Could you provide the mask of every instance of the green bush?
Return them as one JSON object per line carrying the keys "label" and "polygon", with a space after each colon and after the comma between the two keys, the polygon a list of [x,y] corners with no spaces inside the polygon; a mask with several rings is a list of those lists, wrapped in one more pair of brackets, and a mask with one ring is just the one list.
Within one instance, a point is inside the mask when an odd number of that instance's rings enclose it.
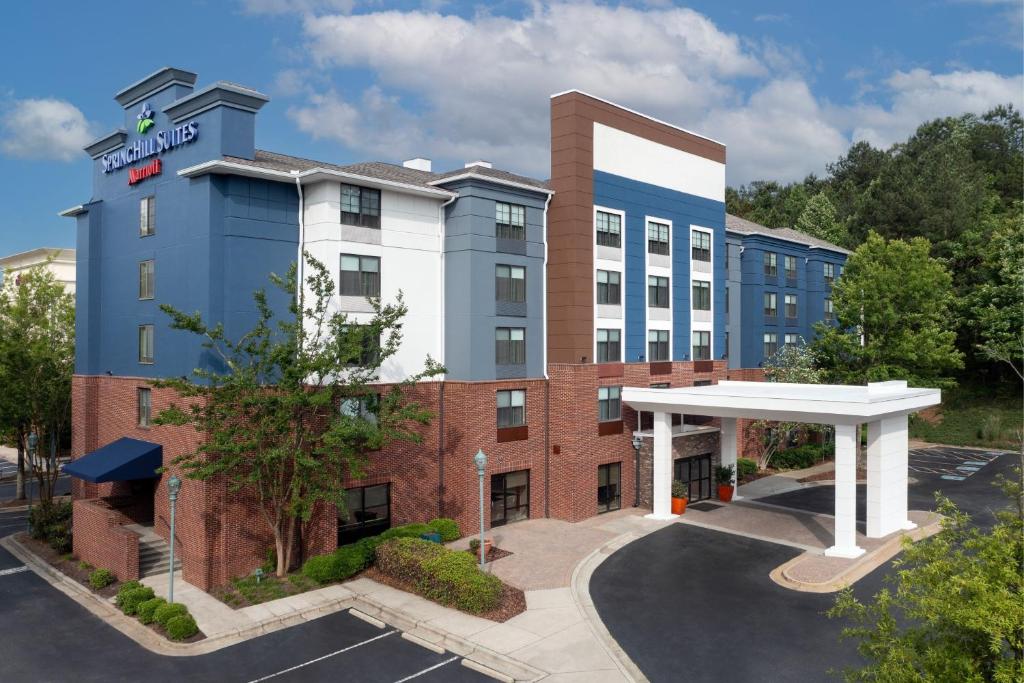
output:
{"label": "green bush", "polygon": [[312,557],[303,565],[302,570],[303,575],[321,584],[344,580],[365,568],[368,562],[365,545],[351,544],[340,547],[331,554]]}
{"label": "green bush", "polygon": [[121,584],[116,595],[115,601],[115,605],[120,608],[123,608],[124,599],[127,594],[133,590],[140,588],[142,584],[135,580],[130,580]]}
{"label": "green bush", "polygon": [[90,573],[88,580],[91,587],[96,590],[99,590],[113,583],[116,579],[115,575],[110,570],[101,568]]}
{"label": "green bush", "polygon": [[53,549],[62,554],[72,550],[72,503],[68,501],[55,501],[57,502],[42,503],[33,507],[29,516],[30,537],[40,540],[45,540]]}
{"label": "green bush", "polygon": [[184,604],[177,603],[168,603],[158,607],[154,610],[153,619],[155,622],[166,628],[169,621],[175,617],[182,615],[187,615],[188,611]]}
{"label": "green bush", "polygon": [[770,463],[775,469],[801,469],[810,467],[825,458],[828,452],[827,448],[821,444],[805,444],[800,446],[785,449],[775,454]]}
{"label": "green bush", "polygon": [[686,484],[680,480],[674,480],[671,485],[671,498],[677,498],[688,499],[688,488]]}
{"label": "green bush", "polygon": [[421,523],[411,523],[389,529],[378,535],[379,543],[394,538],[418,538],[425,533],[430,533],[433,531],[427,524]]}
{"label": "green bush", "polygon": [[122,611],[127,615],[135,615],[140,604],[155,597],[154,592],[151,587],[144,587],[135,588],[125,593],[120,605]]}
{"label": "green bush", "polygon": [[451,550],[443,546],[416,538],[399,538],[385,541],[377,548],[376,563],[378,570],[411,586],[420,594],[441,604],[449,605],[471,613],[481,613],[497,607],[501,597],[503,584],[497,577],[480,571],[473,556],[464,552]]}
{"label": "green bush", "polygon": [[170,619],[165,627],[169,638],[176,641],[184,640],[198,633],[199,629],[193,617],[188,614],[183,614]]}
{"label": "green bush", "polygon": [[741,480],[756,474],[758,470],[756,460],[745,458],[737,458],[738,478]]}
{"label": "green bush", "polygon": [[736,467],[730,464],[731,465],[719,466],[715,468],[715,477],[717,485],[732,485]]}
{"label": "green bush", "polygon": [[461,537],[461,533],[458,524],[455,520],[448,518],[435,518],[427,524],[433,532],[440,534],[442,542],[451,542],[457,540]]}
{"label": "green bush", "polygon": [[136,615],[142,624],[151,624],[154,620],[156,610],[162,606],[167,604],[166,600],[160,597],[155,597],[141,603],[137,608]]}

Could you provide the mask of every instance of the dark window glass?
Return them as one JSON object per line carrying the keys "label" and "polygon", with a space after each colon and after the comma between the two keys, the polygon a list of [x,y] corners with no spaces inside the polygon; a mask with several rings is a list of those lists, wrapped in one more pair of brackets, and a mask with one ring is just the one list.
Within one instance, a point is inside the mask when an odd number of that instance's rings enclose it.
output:
{"label": "dark window glass", "polygon": [[765,359],[770,358],[776,354],[778,350],[778,342],[776,333],[764,333],[764,355]]}
{"label": "dark window glass", "polygon": [[835,317],[834,312],[833,302],[831,298],[826,298],[824,301],[824,317],[826,321],[833,321]]}
{"label": "dark window glass", "polygon": [[597,362],[617,362],[621,360],[621,331],[617,329],[597,329]]}
{"label": "dark window glass", "polygon": [[500,202],[496,202],[496,237],[501,239],[518,240],[525,240],[525,207],[518,205]]}
{"label": "dark window glass", "polygon": [[347,225],[380,229],[380,205],[381,197],[380,190],[352,185],[341,184],[341,222]]}
{"label": "dark window glass", "polygon": [[380,484],[371,486],[346,489],[345,494],[346,509],[344,514],[339,509],[338,530],[338,545],[344,545],[372,535],[376,535],[391,527],[390,508],[390,484]]}
{"label": "dark window glass", "polygon": [[784,264],[785,276],[787,280],[795,280],[797,277],[797,262],[796,257],[787,255],[784,258]]}
{"label": "dark window glass", "polygon": [[669,344],[669,330],[650,330],[648,333],[648,361],[666,361],[670,360]]}
{"label": "dark window glass", "polygon": [[151,425],[151,388],[140,388],[137,388],[137,410],[138,426],[147,427]]}
{"label": "dark window glass", "polygon": [[725,288],[725,294],[724,303],[725,313],[728,314],[730,310],[729,293],[729,288],[727,285]]}
{"label": "dark window glass", "polygon": [[599,421],[613,421],[621,419],[621,387],[615,386],[610,387],[598,387],[598,403]]}
{"label": "dark window glass", "polygon": [[497,412],[496,423],[498,428],[521,426],[526,424],[525,413],[526,390],[502,390],[496,392],[496,404]]}
{"label": "dark window glass", "polygon": [[140,199],[140,237],[155,235],[155,196],[151,196]]}
{"label": "dark window glass", "polygon": [[139,299],[148,300],[154,298],[155,290],[155,262],[151,260],[139,262]]}
{"label": "dark window glass", "polygon": [[621,217],[617,214],[600,211],[596,211],[596,243],[601,246],[606,246],[618,248],[621,246]]}
{"label": "dark window glass", "polygon": [[530,491],[529,486],[529,469],[501,474],[491,476],[491,526],[494,527],[513,522],[521,521],[529,518]]}
{"label": "dark window glass", "polygon": [[369,396],[344,398],[340,401],[339,410],[342,414],[355,418],[357,417],[372,423],[376,424],[378,420],[379,402],[379,397],[375,394]]}
{"label": "dark window glass", "polygon": [[339,292],[341,296],[380,297],[380,267],[381,259],[377,257],[342,254],[341,259],[339,286]]}
{"label": "dark window glass", "polygon": [[139,329],[138,359],[140,363],[149,364],[154,363],[154,326],[151,324],[139,325]]}
{"label": "dark window glass", "polygon": [[621,290],[620,285],[621,273],[614,271],[597,270],[597,303],[602,304],[619,305],[621,302]]}
{"label": "dark window glass", "polygon": [[792,294],[786,294],[784,297],[785,315],[787,319],[796,319],[798,316],[798,303],[797,296]]}
{"label": "dark window glass", "polygon": [[711,311],[711,283],[704,280],[692,280],[692,306],[693,310]]}
{"label": "dark window glass", "polygon": [[496,301],[521,303],[525,301],[526,278],[525,280],[526,268],[520,266],[500,265],[496,265]]}
{"label": "dark window glass", "polygon": [[676,459],[673,468],[673,479],[682,481],[688,489],[688,497],[691,502],[711,498],[711,455],[700,455],[698,456]]}
{"label": "dark window glass", "polygon": [[525,348],[525,328],[518,328],[498,327],[496,331],[496,365],[520,365],[526,363]]}
{"label": "dark window glass", "polygon": [[770,277],[777,277],[777,254],[772,252],[764,252],[764,275]]}
{"label": "dark window glass", "polygon": [[691,230],[691,258],[696,261],[711,262],[711,235],[705,231]]}
{"label": "dark window glass", "polygon": [[799,335],[795,334],[785,334],[784,341],[785,345],[790,346],[795,346],[799,345]]}
{"label": "dark window glass", "polygon": [[621,463],[612,463],[598,466],[598,513],[602,513],[620,509],[621,505]]}
{"label": "dark window glass", "polygon": [[648,306],[656,308],[669,308],[669,278],[658,276],[648,276]]}
{"label": "dark window glass", "polygon": [[777,317],[777,294],[773,292],[765,292],[763,297],[764,305],[764,315],[767,317]]}
{"label": "dark window glass", "polygon": [[669,225],[652,221],[648,221],[648,252],[654,254],[669,255],[670,251],[669,242]]}
{"label": "dark window glass", "polygon": [[835,268],[834,264],[830,263],[824,263],[824,276],[825,282],[830,284],[834,282],[835,278]]}
{"label": "dark window glass", "polygon": [[[372,367],[378,364],[380,353],[380,345],[379,330],[371,325],[350,325],[344,327],[343,331],[351,335],[351,339],[346,340],[352,344],[353,354],[347,364],[354,367]],[[356,355],[355,349],[358,349],[358,355]]]}
{"label": "dark window glass", "polygon": [[711,360],[710,337],[710,331],[692,331],[692,360]]}

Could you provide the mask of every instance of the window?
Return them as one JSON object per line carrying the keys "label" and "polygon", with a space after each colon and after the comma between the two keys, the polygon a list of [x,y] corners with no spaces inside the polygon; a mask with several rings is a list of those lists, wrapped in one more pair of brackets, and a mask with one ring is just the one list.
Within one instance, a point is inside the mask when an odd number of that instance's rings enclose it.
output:
{"label": "window", "polygon": [[621,463],[613,463],[598,466],[598,514],[621,509]]}
{"label": "window", "polygon": [[597,363],[610,362],[617,362],[621,360],[621,347],[620,343],[621,335],[621,331],[617,329],[597,329]]}
{"label": "window", "polygon": [[341,223],[348,225],[380,229],[380,207],[381,195],[380,190],[352,185],[341,184]]}
{"label": "window", "polygon": [[525,350],[525,328],[518,328],[498,327],[496,331],[496,364],[501,365],[520,365],[526,363]]}
{"label": "window", "polygon": [[496,265],[496,301],[525,303],[525,296],[526,282],[525,278],[526,268],[520,266]]}
{"label": "window", "polygon": [[653,362],[670,360],[669,349],[669,330],[650,330],[648,333],[648,360]]}
{"label": "window", "polygon": [[778,350],[778,342],[776,333],[765,333],[763,338],[764,340],[764,346],[763,351],[765,359],[770,358],[776,354]]}
{"label": "window", "polygon": [[341,271],[339,281],[339,293],[343,296],[372,297],[380,297],[380,257],[342,254],[341,259]]}
{"label": "window", "polygon": [[797,280],[797,259],[793,256],[786,255],[784,258],[784,264],[785,276],[787,280]]}
{"label": "window", "polygon": [[830,284],[834,282],[835,278],[835,265],[831,263],[824,263],[824,278],[825,282]]}
{"label": "window", "polygon": [[648,252],[652,254],[669,255],[670,251],[669,246],[669,225],[650,221],[648,224]]}
{"label": "window", "polygon": [[831,298],[826,298],[824,301],[824,317],[826,321],[833,321],[835,317],[834,312],[833,302]]}
{"label": "window", "polygon": [[139,333],[138,346],[138,357],[139,363],[150,364],[154,363],[154,326],[150,324],[138,326]]}
{"label": "window", "polygon": [[696,361],[701,360],[711,360],[710,335],[710,331],[692,331],[692,360]]}
{"label": "window", "polygon": [[155,234],[155,196],[148,196],[140,200],[140,237],[151,236]]}
{"label": "window", "polygon": [[799,335],[795,334],[791,334],[787,333],[784,338],[784,342],[786,346],[799,346]]}
{"label": "window", "polygon": [[729,288],[727,285],[725,288],[725,293],[724,305],[725,313],[728,314],[730,310],[729,295]]}
{"label": "window", "polygon": [[669,278],[658,276],[648,276],[648,306],[656,308],[669,308]]}
{"label": "window", "polygon": [[142,300],[154,299],[155,283],[155,264],[153,260],[147,260],[139,263],[139,293],[138,298]]}
{"label": "window", "polygon": [[519,240],[525,240],[525,207],[518,205],[500,202],[496,202],[496,237],[500,239]]}
{"label": "window", "polygon": [[784,298],[785,314],[787,319],[795,320],[798,316],[798,305],[797,296],[794,294],[785,294]]}
{"label": "window", "polygon": [[772,252],[764,252],[764,275],[768,277],[777,277],[777,254]]}
{"label": "window", "polygon": [[528,519],[530,506],[529,469],[491,476],[491,526],[495,527]]}
{"label": "window", "polygon": [[621,302],[621,292],[620,285],[621,273],[614,271],[609,271],[597,270],[597,303],[602,304],[619,305]]}
{"label": "window", "polygon": [[599,421],[613,421],[621,419],[621,387],[615,386],[610,387],[598,387],[598,403]]}
{"label": "window", "polygon": [[359,418],[376,425],[378,420],[379,398],[376,394],[368,396],[343,398],[339,405],[339,410],[341,414],[355,418]]}
{"label": "window", "polygon": [[722,355],[723,360],[729,358],[729,345],[730,335],[729,331],[725,331],[724,336],[724,351]]}
{"label": "window", "polygon": [[526,424],[525,415],[526,390],[519,390],[502,390],[496,392],[496,404],[497,410],[496,423],[498,428],[503,428],[521,426]]}
{"label": "window", "polygon": [[351,334],[353,338],[345,343],[352,343],[359,351],[358,357],[351,357],[347,365],[354,367],[370,367],[375,365],[379,362],[380,348],[379,330],[370,325],[351,325],[343,327],[343,332]]}
{"label": "window", "polygon": [[767,317],[777,317],[777,294],[773,292],[765,292],[763,297],[764,305],[764,315]]}
{"label": "window", "polygon": [[137,389],[137,410],[138,426],[143,427],[147,427],[151,426],[151,389],[141,387]]}
{"label": "window", "polygon": [[704,280],[692,280],[692,310],[711,311],[711,283]]}
{"label": "window", "polygon": [[691,230],[691,258],[695,261],[711,262],[711,235],[705,231]]}
{"label": "window", "polygon": [[345,489],[345,515],[339,509],[338,530],[338,545],[350,544],[365,537],[379,534],[391,527],[390,512],[390,492],[389,483],[370,486]]}
{"label": "window", "polygon": [[621,245],[621,219],[620,215],[597,210],[596,217],[597,245],[619,248]]}

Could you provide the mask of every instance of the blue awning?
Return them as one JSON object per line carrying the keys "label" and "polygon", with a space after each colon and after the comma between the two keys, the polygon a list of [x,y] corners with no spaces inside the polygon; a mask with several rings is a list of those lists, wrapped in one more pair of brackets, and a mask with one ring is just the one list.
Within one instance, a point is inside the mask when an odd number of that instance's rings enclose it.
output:
{"label": "blue awning", "polygon": [[162,446],[150,442],[124,437],[63,466],[64,472],[89,482],[96,483],[154,478],[158,476],[156,470],[162,466]]}

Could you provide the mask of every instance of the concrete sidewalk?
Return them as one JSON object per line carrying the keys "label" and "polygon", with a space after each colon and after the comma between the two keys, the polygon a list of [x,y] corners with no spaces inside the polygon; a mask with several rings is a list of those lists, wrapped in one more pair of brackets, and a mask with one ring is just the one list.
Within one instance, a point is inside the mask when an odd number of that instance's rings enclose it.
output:
{"label": "concrete sidewalk", "polygon": [[750,499],[764,497],[811,485],[797,481],[806,477],[834,470],[834,461],[825,461],[809,468],[787,471],[763,477],[739,486],[736,492],[739,497]]}

